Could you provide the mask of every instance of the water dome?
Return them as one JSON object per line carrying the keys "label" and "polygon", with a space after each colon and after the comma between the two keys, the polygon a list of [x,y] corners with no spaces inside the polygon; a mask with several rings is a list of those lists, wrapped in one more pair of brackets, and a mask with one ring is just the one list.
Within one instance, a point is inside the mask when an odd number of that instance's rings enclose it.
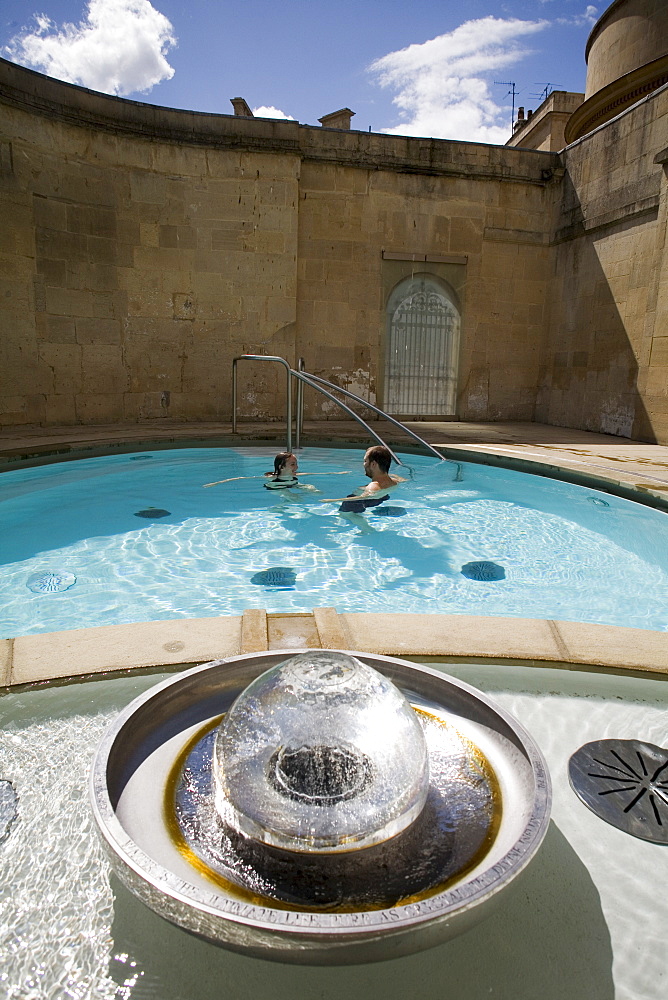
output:
{"label": "water dome", "polygon": [[214,773],[217,812],[235,829],[266,844],[298,851],[343,851],[379,843],[405,829],[420,813],[428,796],[429,770],[426,741],[421,725],[407,699],[389,679],[351,655],[328,651],[313,651],[296,655],[259,676],[238,698],[222,723],[216,739]]}
{"label": "water dome", "polygon": [[475,688],[435,670],[395,658],[356,652],[283,650],[239,656],[204,664],[160,683],[131,703],[108,729],[97,750],[91,775],[91,800],[98,829],[115,873],[146,905],[171,922],[216,944],[265,959],[304,964],[333,964],[375,961],[427,948],[465,930],[483,918],[534,856],[547,830],[551,800],[550,781],[540,750],[516,720]]}

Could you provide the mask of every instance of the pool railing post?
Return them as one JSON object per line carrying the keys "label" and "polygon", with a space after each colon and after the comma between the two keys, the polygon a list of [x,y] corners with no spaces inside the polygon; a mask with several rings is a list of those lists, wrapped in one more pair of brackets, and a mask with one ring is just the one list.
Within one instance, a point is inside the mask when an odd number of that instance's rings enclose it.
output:
{"label": "pool railing post", "polygon": [[237,431],[237,366],[238,358],[233,358],[232,383],[232,432],[234,435]]}
{"label": "pool railing post", "polygon": [[[303,427],[303,411],[304,407],[303,400],[303,382],[299,378],[297,381],[296,406],[295,446],[298,451],[301,447],[301,438]],[[298,360],[297,369],[301,372],[305,371],[305,359],[301,356]]]}

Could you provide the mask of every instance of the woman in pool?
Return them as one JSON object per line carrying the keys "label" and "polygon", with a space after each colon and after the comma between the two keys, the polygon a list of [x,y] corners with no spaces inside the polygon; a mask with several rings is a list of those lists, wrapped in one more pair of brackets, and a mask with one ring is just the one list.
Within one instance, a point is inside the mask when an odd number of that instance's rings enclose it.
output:
{"label": "woman in pool", "polygon": [[205,488],[237,480],[262,478],[269,479],[264,484],[265,488],[272,490],[283,490],[298,487],[313,491],[317,488],[309,484],[300,483],[298,477],[309,475],[336,475],[347,474],[346,472],[330,473],[298,473],[298,462],[296,456],[291,452],[282,452],[275,455],[273,472],[268,472],[261,476],[252,476],[234,477],[220,481],[204,484]]}
{"label": "woman in pool", "polygon": [[265,477],[269,477],[269,481],[264,483],[265,488],[272,490],[289,489],[300,485],[298,478],[298,462],[296,456],[290,452],[283,452],[276,455],[274,462],[274,469],[273,473],[265,473]]}

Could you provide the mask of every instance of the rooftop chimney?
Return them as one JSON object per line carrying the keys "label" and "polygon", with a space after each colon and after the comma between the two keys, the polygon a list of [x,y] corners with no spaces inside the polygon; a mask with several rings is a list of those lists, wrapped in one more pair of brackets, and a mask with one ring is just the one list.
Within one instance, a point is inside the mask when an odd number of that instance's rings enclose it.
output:
{"label": "rooftop chimney", "polygon": [[234,116],[253,117],[253,113],[245,99],[238,97],[230,99],[232,106],[234,107]]}
{"label": "rooftop chimney", "polygon": [[355,113],[348,108],[344,108],[326,115],[318,119],[322,127],[343,130],[350,130],[350,121]]}

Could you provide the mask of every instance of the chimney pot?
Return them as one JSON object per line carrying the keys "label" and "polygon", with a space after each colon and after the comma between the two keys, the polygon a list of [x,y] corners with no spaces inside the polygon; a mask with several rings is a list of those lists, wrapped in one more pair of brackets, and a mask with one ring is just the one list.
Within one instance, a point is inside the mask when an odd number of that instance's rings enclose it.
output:
{"label": "chimney pot", "polygon": [[254,117],[252,111],[246,101],[246,100],[240,97],[229,99],[233,107],[235,116],[250,117]]}
{"label": "chimney pot", "polygon": [[343,130],[350,130],[350,120],[356,114],[348,108],[344,108],[326,115],[318,119],[322,127]]}

